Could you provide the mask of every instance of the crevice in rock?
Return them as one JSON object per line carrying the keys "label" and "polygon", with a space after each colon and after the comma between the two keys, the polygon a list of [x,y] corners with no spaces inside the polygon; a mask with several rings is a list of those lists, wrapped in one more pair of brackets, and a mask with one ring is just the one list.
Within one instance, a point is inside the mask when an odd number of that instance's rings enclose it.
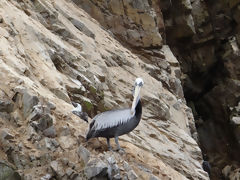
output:
{"label": "crevice in rock", "polygon": [[[232,109],[238,105],[240,98],[239,93],[239,72],[236,61],[239,60],[239,42],[238,38],[239,32],[238,24],[236,21],[236,14],[233,7],[225,2],[194,1],[191,1],[192,8],[190,12],[188,7],[180,7],[179,3],[172,1],[164,0],[161,4],[166,27],[166,42],[171,48],[174,54],[180,62],[182,73],[182,83],[184,91],[184,95],[187,102],[188,106],[192,108],[194,116],[199,139],[199,144],[202,150],[204,160],[208,160],[212,167],[211,174],[211,179],[220,179],[229,178],[230,171],[224,174],[223,170],[228,164],[235,169],[240,167],[240,158],[239,154],[240,150],[240,145],[236,133],[236,125],[231,124],[232,118]],[[192,16],[194,25],[187,23],[187,17]],[[178,6],[178,13],[175,12]],[[193,32],[189,31],[194,28]],[[182,3],[188,1],[181,1]]]}

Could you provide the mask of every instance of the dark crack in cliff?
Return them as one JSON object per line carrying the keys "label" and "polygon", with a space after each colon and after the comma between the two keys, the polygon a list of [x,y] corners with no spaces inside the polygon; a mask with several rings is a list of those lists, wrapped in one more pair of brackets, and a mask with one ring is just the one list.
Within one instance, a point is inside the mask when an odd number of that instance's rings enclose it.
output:
{"label": "dark crack in cliff", "polygon": [[171,1],[165,0],[161,3],[166,27],[166,43],[169,44],[175,55],[180,62],[181,68],[183,73],[181,78],[184,90],[184,95],[189,106],[193,110],[200,146],[202,150],[204,159],[210,162],[212,167],[211,174],[211,179],[231,179],[238,176],[234,173],[239,167],[240,158],[239,153],[240,149],[239,132],[239,123],[235,120],[239,117],[238,110],[238,105],[240,98],[239,90],[240,90],[239,62],[240,58],[239,54],[240,33],[239,26],[240,20],[239,6],[239,1],[203,1],[197,0],[187,1]]}

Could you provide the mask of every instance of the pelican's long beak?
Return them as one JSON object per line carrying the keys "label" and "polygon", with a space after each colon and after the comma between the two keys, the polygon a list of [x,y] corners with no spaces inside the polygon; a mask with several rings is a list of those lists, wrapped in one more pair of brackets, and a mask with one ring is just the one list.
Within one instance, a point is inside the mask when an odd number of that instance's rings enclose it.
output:
{"label": "pelican's long beak", "polygon": [[135,112],[135,108],[137,104],[139,93],[140,95],[140,91],[141,87],[137,85],[135,88],[134,95],[133,94],[134,97],[131,109],[131,114],[134,114]]}

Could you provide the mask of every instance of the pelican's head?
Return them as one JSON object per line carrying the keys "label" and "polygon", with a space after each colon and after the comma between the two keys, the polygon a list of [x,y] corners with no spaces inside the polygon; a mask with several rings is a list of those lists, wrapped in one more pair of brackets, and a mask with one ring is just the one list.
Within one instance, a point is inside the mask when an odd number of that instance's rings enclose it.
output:
{"label": "pelican's head", "polygon": [[135,109],[140,98],[140,90],[144,83],[142,78],[137,78],[135,81],[134,88],[133,97],[134,97],[131,109],[131,113],[134,114],[135,110]]}
{"label": "pelican's head", "polygon": [[144,83],[142,78],[137,78],[135,81],[135,88],[137,86],[142,87]]}

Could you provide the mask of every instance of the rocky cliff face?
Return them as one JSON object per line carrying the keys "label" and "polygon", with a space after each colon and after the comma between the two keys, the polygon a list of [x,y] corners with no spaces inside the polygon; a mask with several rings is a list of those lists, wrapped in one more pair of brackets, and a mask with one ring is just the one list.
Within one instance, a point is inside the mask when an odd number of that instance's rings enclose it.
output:
{"label": "rocky cliff face", "polygon": [[[239,25],[240,20],[239,11],[240,6],[238,0],[226,1],[202,1],[198,0],[188,1],[172,1],[172,3],[166,0],[162,2],[163,12],[166,28],[167,42],[173,50],[181,65],[183,74],[182,79],[184,87],[184,94],[189,105],[194,111],[195,120],[199,135],[200,142],[205,158],[209,160],[212,167],[212,179],[228,178],[232,179],[239,178],[238,170],[239,166],[239,152],[240,148],[239,139],[239,117],[238,110],[240,86],[239,81],[239,34],[240,36]],[[175,9],[180,9],[176,13]]]}
{"label": "rocky cliff face", "polygon": [[[167,7],[160,5],[158,1],[104,1],[34,0],[0,0],[0,122],[1,126],[0,133],[0,179],[12,178],[17,179],[51,179],[95,179],[99,178],[126,179],[208,179],[208,174],[201,168],[202,158],[201,151],[197,143],[196,131],[191,109],[186,105],[180,80],[181,74],[179,63],[168,46],[164,43],[166,35],[164,21],[161,11],[168,10],[172,3]],[[120,144],[127,151],[123,154],[108,151],[105,139],[94,139],[86,144],[85,135],[89,125],[72,113],[72,102],[79,102],[91,118],[99,112],[118,107],[128,107],[131,103],[132,84],[136,77],[142,77],[145,82],[142,93],[143,109],[143,116],[139,126],[132,132],[120,138]],[[194,34],[193,27],[185,29],[188,35]],[[192,24],[192,16],[187,16],[186,22]],[[191,5],[182,3],[183,8]]]}

